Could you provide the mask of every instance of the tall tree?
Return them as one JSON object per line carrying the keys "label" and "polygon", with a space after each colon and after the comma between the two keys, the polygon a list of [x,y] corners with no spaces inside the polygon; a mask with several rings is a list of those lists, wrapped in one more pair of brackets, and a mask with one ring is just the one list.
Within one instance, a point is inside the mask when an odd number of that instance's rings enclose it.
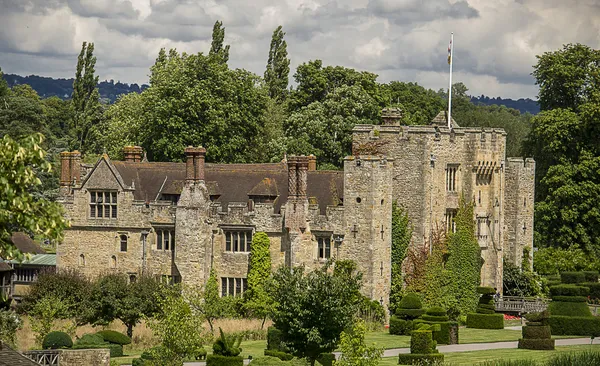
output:
{"label": "tall tree", "polygon": [[43,183],[35,174],[36,169],[51,172],[51,164],[45,160],[46,153],[42,148],[43,136],[39,134],[25,138],[18,142],[5,135],[0,141],[0,198],[0,251],[0,258],[23,258],[23,256],[14,245],[10,239],[14,232],[25,232],[58,240],[67,224],[63,216],[62,206],[44,199],[36,198],[32,192]]}
{"label": "tall tree", "polygon": [[269,93],[270,97],[278,100],[282,100],[286,98],[288,93],[287,89],[289,80],[288,79],[290,68],[289,69],[290,60],[288,59],[287,44],[284,38],[285,34],[282,30],[282,26],[280,25],[274,30],[271,41],[268,60],[264,77]]}
{"label": "tall tree", "polygon": [[578,43],[564,45],[561,50],[548,52],[537,56],[538,61],[534,68],[533,75],[539,88],[539,103],[542,110],[561,108],[577,111],[582,104],[589,102],[593,95],[600,90],[600,51]]}
{"label": "tall tree", "polygon": [[216,21],[213,27],[211,48],[209,52],[209,56],[211,56],[225,64],[228,62],[229,57],[229,53],[230,45],[224,45],[225,29],[221,21]]}
{"label": "tall tree", "polygon": [[73,83],[73,89],[71,107],[73,110],[73,117],[71,129],[71,133],[74,139],[72,147],[85,152],[89,130],[99,120],[101,111],[97,86],[98,82],[98,76],[95,76],[95,70],[96,58],[93,54],[94,50],[94,44],[83,42],[81,51],[78,57],[75,79]]}

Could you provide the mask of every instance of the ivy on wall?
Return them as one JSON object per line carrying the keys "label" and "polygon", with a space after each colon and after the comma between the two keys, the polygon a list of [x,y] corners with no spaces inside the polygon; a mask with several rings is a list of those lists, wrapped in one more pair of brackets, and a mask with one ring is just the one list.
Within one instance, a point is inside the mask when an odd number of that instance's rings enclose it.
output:
{"label": "ivy on wall", "polygon": [[263,320],[263,326],[266,319],[274,309],[273,301],[267,289],[271,278],[270,240],[265,232],[257,232],[253,237],[251,248],[249,269],[248,276],[248,289],[244,294],[245,302],[244,307],[250,316]]}
{"label": "ivy on wall", "polygon": [[392,207],[392,239],[391,262],[391,279],[390,302],[390,308],[395,309],[401,299],[403,294],[402,290],[404,280],[402,274],[402,264],[406,257],[408,248],[412,237],[412,228],[410,225],[407,213],[402,208],[398,207],[397,202],[394,201]]}

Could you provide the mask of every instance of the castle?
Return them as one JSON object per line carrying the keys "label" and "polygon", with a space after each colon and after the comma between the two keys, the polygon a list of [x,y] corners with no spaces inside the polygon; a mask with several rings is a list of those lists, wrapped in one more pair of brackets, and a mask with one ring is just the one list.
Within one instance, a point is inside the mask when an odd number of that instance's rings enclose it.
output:
{"label": "castle", "polygon": [[413,227],[413,245],[425,245],[433,230],[440,226],[452,230],[460,195],[473,202],[477,238],[482,250],[483,266],[481,272],[482,284],[502,289],[503,257],[520,266],[524,252],[530,256],[533,242],[533,197],[535,164],[532,159],[505,158],[506,133],[502,129],[462,128],[453,121],[450,129],[442,112],[428,126],[402,126],[400,110],[384,109],[382,125],[357,125],[353,131],[353,155],[345,158],[343,171],[317,171],[315,156],[292,156],[279,163],[261,164],[205,164],[205,148],[189,147],[185,149],[185,163],[147,162],[141,147],[129,146],[124,149],[124,161],[112,161],[104,154],[95,165],[82,164],[79,152],[61,152],[60,198],[71,224],[57,250],[57,267],[76,269],[89,276],[115,271],[127,274],[132,282],[142,273],[158,274],[170,281],[203,286],[212,268],[218,273],[222,296],[241,294],[246,289],[249,255],[253,233],[261,231],[269,236],[273,270],[282,265],[318,268],[331,257],[356,260],[363,277],[363,294],[387,306],[390,288],[391,220],[393,200],[406,210]]}

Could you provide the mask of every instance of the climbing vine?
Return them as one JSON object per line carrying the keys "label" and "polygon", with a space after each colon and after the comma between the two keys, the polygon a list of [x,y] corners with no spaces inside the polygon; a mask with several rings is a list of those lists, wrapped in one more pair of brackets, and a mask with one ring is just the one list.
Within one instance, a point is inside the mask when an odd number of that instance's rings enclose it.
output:
{"label": "climbing vine", "polygon": [[390,303],[390,308],[395,309],[402,296],[402,289],[404,280],[402,274],[402,264],[406,257],[412,234],[412,228],[409,222],[408,216],[404,210],[399,207],[394,200],[392,207],[392,239],[391,262],[391,280]]}
{"label": "climbing vine", "polygon": [[439,229],[433,232],[431,241],[432,250],[425,263],[425,273],[424,304],[426,308],[437,307],[441,307],[447,310],[450,316],[456,315],[457,301],[455,296],[452,292],[451,276],[446,266],[446,261],[448,258],[448,238],[444,230]]}
{"label": "climbing vine", "polygon": [[250,255],[250,262],[248,276],[248,289],[244,294],[245,303],[244,306],[249,315],[263,320],[263,324],[274,308],[273,301],[267,289],[271,276],[270,240],[265,232],[257,232],[253,238]]}

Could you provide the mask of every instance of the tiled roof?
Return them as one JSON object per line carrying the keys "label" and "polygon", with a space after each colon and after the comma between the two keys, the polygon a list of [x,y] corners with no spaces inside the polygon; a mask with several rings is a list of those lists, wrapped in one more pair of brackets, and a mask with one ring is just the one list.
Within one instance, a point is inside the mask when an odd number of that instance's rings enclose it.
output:
{"label": "tiled roof", "polygon": [[0,366],[39,366],[41,365],[24,356],[18,352],[9,347],[6,343],[0,341]]}
{"label": "tiled roof", "polygon": [[7,263],[0,260],[0,272],[12,271],[12,267]]}
{"label": "tiled roof", "polygon": [[[210,195],[219,195],[218,201],[224,206],[231,202],[247,202],[250,195],[279,195],[275,203],[275,209],[278,213],[281,206],[287,201],[288,181],[286,163],[266,163],[264,164],[206,164],[205,169],[206,184]],[[134,197],[136,200],[153,201],[157,198],[160,192],[167,194],[179,194],[185,181],[185,163],[151,162],[136,162],[112,161],[114,166],[121,176],[126,185],[135,187]],[[343,196],[343,171],[308,171],[307,193],[308,197],[314,197],[319,204],[322,214],[327,206],[335,203],[337,196],[339,202]]]}
{"label": "tiled roof", "polygon": [[23,253],[44,254],[45,252],[37,243],[26,234],[21,232],[17,232],[12,234],[11,239],[12,243]]}

